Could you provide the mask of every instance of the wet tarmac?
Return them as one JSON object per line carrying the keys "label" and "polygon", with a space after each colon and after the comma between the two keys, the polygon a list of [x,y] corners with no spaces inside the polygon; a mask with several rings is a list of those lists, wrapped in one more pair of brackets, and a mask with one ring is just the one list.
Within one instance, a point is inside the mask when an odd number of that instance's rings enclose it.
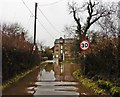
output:
{"label": "wet tarmac", "polygon": [[59,65],[46,63],[42,68],[39,68],[34,71],[18,81],[14,83],[10,86],[7,88],[3,90],[3,95],[31,95],[33,97],[39,96],[43,97],[43,94],[46,97],[46,96],[53,97],[53,94],[55,97],[55,95],[59,97],[59,96],[66,97],[79,97],[81,95],[93,95],[93,93],[88,89],[77,81],[72,75],[75,70],[79,68],[80,67],[76,64],[63,64]]}

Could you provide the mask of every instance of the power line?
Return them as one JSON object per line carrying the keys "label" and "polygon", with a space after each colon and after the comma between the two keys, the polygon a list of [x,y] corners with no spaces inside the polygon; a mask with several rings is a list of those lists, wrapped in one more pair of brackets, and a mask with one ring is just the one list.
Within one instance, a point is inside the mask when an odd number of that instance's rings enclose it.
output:
{"label": "power line", "polygon": [[[37,20],[38,18],[38,21],[43,28],[51,37],[55,39],[52,35],[52,34],[49,33],[49,32],[40,21],[38,17]],[[31,14],[31,15],[35,17],[34,15],[25,2],[22,0],[23,4],[24,4]]]}
{"label": "power line", "polygon": [[39,5],[42,6],[49,6],[54,5],[61,2],[62,1],[64,0],[59,0],[57,1],[52,3],[44,4]]}
{"label": "power line", "polygon": [[42,11],[38,6],[38,9],[42,14],[51,26],[53,29],[61,35],[61,34],[55,27],[49,20]]}
{"label": "power line", "polygon": [[49,35],[54,39],[55,39],[53,35],[50,33],[49,32],[45,27],[40,21],[38,18],[38,21],[40,24]]}
{"label": "power line", "polygon": [[23,4],[24,4],[31,14],[33,17],[34,15],[32,12],[23,0],[22,0]]}

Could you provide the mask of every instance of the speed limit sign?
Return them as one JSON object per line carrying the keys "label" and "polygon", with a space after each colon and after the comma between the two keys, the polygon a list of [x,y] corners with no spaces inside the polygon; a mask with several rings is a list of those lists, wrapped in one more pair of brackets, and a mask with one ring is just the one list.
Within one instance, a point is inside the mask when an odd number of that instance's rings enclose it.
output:
{"label": "speed limit sign", "polygon": [[86,40],[82,40],[84,41],[80,42],[80,49],[84,51],[88,49],[89,49],[90,45],[90,43]]}

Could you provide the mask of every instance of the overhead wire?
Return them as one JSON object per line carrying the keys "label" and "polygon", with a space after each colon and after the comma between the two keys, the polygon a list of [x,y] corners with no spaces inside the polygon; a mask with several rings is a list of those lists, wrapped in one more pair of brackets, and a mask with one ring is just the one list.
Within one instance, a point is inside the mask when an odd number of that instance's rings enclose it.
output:
{"label": "overhead wire", "polygon": [[[54,39],[55,39],[53,35],[52,37],[52,35],[45,27],[40,21],[38,17],[37,16],[38,21],[45,31]],[[24,4],[31,14],[31,15],[35,17],[35,16],[29,8],[26,3],[22,0],[23,5]]]}
{"label": "overhead wire", "polygon": [[49,35],[54,39],[56,39],[54,37],[45,27],[40,21],[38,18],[38,21],[40,24]]}
{"label": "overhead wire", "polygon": [[38,9],[47,21],[55,31],[61,35],[61,34],[50,21],[42,11],[38,6]]}
{"label": "overhead wire", "polygon": [[31,15],[35,17],[31,10],[29,8],[23,0],[22,0],[23,4],[24,4],[31,14]]}
{"label": "overhead wire", "polygon": [[62,1],[64,0],[59,0],[57,1],[52,3],[44,4],[39,5],[42,6],[49,6],[54,5],[61,2]]}

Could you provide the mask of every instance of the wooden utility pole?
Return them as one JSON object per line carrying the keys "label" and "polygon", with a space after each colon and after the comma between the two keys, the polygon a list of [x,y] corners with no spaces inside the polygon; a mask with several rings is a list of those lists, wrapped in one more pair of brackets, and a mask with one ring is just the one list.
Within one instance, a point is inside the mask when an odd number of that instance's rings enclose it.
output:
{"label": "wooden utility pole", "polygon": [[36,25],[37,13],[37,3],[35,3],[35,14],[34,27],[34,45],[36,45]]}

